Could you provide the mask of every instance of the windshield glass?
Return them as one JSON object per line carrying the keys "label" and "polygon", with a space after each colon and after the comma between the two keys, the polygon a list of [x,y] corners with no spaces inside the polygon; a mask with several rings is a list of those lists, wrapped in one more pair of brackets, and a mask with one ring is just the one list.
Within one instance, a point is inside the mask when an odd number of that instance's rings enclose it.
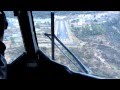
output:
{"label": "windshield glass", "polygon": [[[54,11],[55,15],[54,22],[54,28],[56,37],[73,53],[75,57],[85,65],[91,72],[90,74],[106,78],[120,78],[120,29],[120,12],[118,11]],[[34,18],[36,25],[36,29],[39,46],[48,56],[51,55],[51,47],[49,47],[51,44],[51,40],[43,34],[46,33],[51,34],[51,29],[47,26],[50,26],[50,19],[48,20],[43,17],[46,15],[46,17],[51,15],[50,14],[48,15],[44,14],[44,11],[40,12],[34,11]],[[55,49],[55,61],[58,63],[65,65],[71,69],[73,71],[77,72],[81,72],[78,64],[75,59],[55,38],[55,44],[56,42]],[[35,12],[36,12],[36,18],[35,16]]]}
{"label": "windshield glass", "polygon": [[5,12],[8,23],[8,27],[5,31],[4,36],[4,40],[3,41],[5,44],[6,45],[5,56],[6,59],[8,64],[12,63],[17,57],[18,57],[25,51],[24,48],[23,42],[21,34],[19,25],[17,17],[14,16],[13,11],[3,11]]}

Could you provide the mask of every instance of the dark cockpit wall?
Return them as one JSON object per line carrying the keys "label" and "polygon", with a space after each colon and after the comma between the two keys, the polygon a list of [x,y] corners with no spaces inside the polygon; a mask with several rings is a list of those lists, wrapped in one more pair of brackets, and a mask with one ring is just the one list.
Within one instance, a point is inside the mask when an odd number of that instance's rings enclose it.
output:
{"label": "dark cockpit wall", "polygon": [[8,65],[8,72],[7,79],[14,80],[79,80],[84,79],[82,80],[87,79],[103,79],[101,78],[86,74],[78,73],[73,72],[67,68],[67,67],[50,60],[43,52],[39,51],[40,59],[39,57],[37,65],[31,65],[36,63],[29,63],[30,58],[29,57],[26,53],[23,54],[19,57],[11,64]]}
{"label": "dark cockpit wall", "polygon": [[35,30],[33,18],[31,11],[18,11],[13,13],[17,16],[19,23],[22,36],[24,44],[25,50],[25,52],[14,61],[10,64],[8,66],[7,79],[15,79],[36,80],[72,80],[89,79],[101,79],[98,77],[96,77],[88,74],[78,73],[73,72],[65,66],[57,63],[52,60],[45,55],[41,50],[39,50],[38,46],[38,42],[37,42]]}

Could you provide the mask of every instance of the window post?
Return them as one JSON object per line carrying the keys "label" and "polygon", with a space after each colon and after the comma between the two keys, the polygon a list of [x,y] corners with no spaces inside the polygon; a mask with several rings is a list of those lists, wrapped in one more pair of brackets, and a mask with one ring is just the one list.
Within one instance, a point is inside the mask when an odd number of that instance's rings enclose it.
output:
{"label": "window post", "polygon": [[52,50],[51,52],[52,56],[52,60],[55,60],[54,53],[54,12],[51,12],[51,36],[52,40],[51,44]]}
{"label": "window post", "polygon": [[35,30],[33,21],[32,12],[30,11],[17,11],[19,12],[15,11],[14,14],[16,16],[17,16],[19,23],[22,36],[25,48],[26,51],[30,58],[35,58],[36,57],[36,53],[37,53],[39,49],[37,41],[35,35]]}

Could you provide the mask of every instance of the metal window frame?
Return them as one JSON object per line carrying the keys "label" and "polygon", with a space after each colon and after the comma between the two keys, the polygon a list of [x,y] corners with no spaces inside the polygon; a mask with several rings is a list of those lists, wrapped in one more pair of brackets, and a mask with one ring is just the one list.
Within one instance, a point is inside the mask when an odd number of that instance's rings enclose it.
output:
{"label": "metal window frame", "polygon": [[35,30],[34,21],[33,20],[32,11],[14,11],[14,15],[17,16],[20,28],[20,29],[22,36],[25,49],[26,52],[30,59],[31,58],[32,60],[32,58],[36,58],[36,54],[38,53],[39,49],[36,35]]}
{"label": "metal window frame", "polygon": [[54,41],[54,12],[51,12],[51,52],[52,60],[55,60],[55,55],[54,52],[55,54]]}

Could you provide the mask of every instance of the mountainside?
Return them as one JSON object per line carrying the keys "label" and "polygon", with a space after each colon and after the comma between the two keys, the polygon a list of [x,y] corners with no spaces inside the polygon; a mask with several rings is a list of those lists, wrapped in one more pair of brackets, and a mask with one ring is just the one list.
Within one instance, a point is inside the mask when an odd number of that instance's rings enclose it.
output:
{"label": "mountainside", "polygon": [[[103,20],[107,21],[100,24],[97,24],[97,22],[92,22],[88,24],[81,27],[78,27],[78,29],[72,29],[74,36],[78,38],[78,40],[83,42],[86,43],[86,44],[79,48],[79,45],[77,49],[71,49],[78,58],[82,58],[85,65],[91,69],[93,74],[99,76],[109,78],[120,78],[120,44],[120,13],[116,14],[112,13],[114,14],[107,15],[105,19]],[[99,18],[99,20],[101,19],[102,21],[102,18]],[[99,22],[97,19],[96,20]]]}

